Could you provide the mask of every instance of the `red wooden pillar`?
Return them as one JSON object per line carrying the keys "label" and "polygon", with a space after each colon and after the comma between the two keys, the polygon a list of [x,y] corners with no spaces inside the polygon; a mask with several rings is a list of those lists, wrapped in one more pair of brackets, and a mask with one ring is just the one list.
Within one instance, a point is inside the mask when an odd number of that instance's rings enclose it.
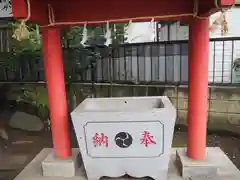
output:
{"label": "red wooden pillar", "polygon": [[188,133],[187,154],[189,158],[196,160],[202,160],[205,158],[206,140],[208,108],[208,70],[209,48],[209,19],[198,19],[196,18],[191,21],[189,29],[189,89],[188,112]]}
{"label": "red wooden pillar", "polygon": [[43,52],[45,71],[45,75],[47,83],[48,93],[48,98],[50,114],[51,125],[53,140],[54,149],[57,157],[61,159],[65,159],[71,156],[70,141],[69,131],[68,116],[66,96],[65,86],[63,65],[62,54],[62,50],[60,38],[60,28],[43,28],[42,31],[43,48]]}

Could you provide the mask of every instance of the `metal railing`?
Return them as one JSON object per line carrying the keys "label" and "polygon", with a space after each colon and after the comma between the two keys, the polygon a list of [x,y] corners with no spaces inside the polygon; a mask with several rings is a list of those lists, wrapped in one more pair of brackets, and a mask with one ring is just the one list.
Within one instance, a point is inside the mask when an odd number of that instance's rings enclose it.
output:
{"label": "metal railing", "polygon": [[[137,84],[183,85],[188,83],[188,41],[182,41],[155,42],[149,43],[127,44],[120,45],[117,47],[99,49],[102,58],[96,62],[96,76],[93,82],[102,83]],[[209,68],[209,84],[214,85],[238,85],[238,72],[234,71],[233,65],[235,60],[240,57],[240,37],[238,38],[232,38],[210,39],[210,45]],[[3,66],[0,67],[0,82],[42,82],[45,80],[44,73],[43,62],[42,58],[37,58],[33,56],[22,56],[21,59],[14,68]],[[71,81],[76,83],[93,81],[91,68],[81,68],[83,67],[87,67],[88,62],[86,57],[86,51],[77,49],[63,48],[65,73],[67,76],[71,76]]]}

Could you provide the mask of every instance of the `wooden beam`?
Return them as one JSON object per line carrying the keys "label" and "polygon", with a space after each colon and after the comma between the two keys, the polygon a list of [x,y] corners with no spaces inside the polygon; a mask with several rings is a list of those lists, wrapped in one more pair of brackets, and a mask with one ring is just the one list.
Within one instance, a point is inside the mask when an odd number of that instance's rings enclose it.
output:
{"label": "wooden beam", "polygon": [[32,21],[38,24],[45,24],[49,23],[48,16],[47,6],[46,1],[36,0],[12,0],[12,5],[13,17],[16,19],[24,20],[28,18],[29,15],[29,21]]}
{"label": "wooden beam", "polygon": [[[81,25],[87,22],[87,24],[102,24],[108,21],[111,23],[128,23],[132,19],[139,17],[133,21],[139,22],[152,20],[153,16],[155,21],[164,20],[178,20],[183,18],[184,14],[188,14],[189,18],[193,12],[193,0],[172,0],[170,4],[169,1],[161,0],[163,1],[155,0],[138,0],[138,2],[126,0],[118,1],[107,0],[103,1],[96,1],[90,0],[88,1],[70,0],[67,4],[66,1],[52,0],[45,1],[39,0],[30,0],[33,4],[31,9],[35,9],[32,11],[33,15],[32,20],[41,25],[49,25],[48,16],[48,9],[47,5],[50,4],[52,8],[56,23],[63,22],[62,25],[67,25],[63,23],[66,22],[70,25]],[[20,17],[16,15],[15,17]],[[12,0],[17,1],[19,0]]]}
{"label": "wooden beam", "polygon": [[[236,3],[237,0],[217,0],[218,5],[221,7],[232,6]],[[239,0],[238,1],[239,1]]]}
{"label": "wooden beam", "polygon": [[13,16],[18,19],[23,19],[27,18],[28,15],[27,10],[27,5],[25,1],[26,0],[12,0],[12,8]]}

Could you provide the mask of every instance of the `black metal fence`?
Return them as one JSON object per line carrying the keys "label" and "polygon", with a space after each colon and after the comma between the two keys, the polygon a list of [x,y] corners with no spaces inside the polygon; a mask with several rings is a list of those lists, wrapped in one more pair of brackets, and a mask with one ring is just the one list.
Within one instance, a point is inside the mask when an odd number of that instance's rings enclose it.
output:
{"label": "black metal fence", "polygon": [[[87,59],[86,50],[63,48],[64,59],[65,75],[71,78],[72,82],[80,83],[85,82],[112,83],[143,84],[179,85],[188,83],[188,41],[169,41],[167,42],[159,42],[135,44],[125,44],[110,48],[102,48],[98,49],[102,57],[96,61],[95,76],[93,77],[92,68],[87,68],[89,63]],[[237,85],[240,80],[240,76],[238,76],[238,68],[233,68],[236,60],[240,57],[240,37],[238,38],[231,38],[211,39],[210,42],[209,69],[209,84],[216,85]],[[32,82],[44,82],[45,80],[44,74],[43,59],[29,55],[23,55],[17,63],[17,64],[10,62],[11,65],[6,65],[0,67],[0,82],[19,82],[23,83]],[[1,53],[0,55],[1,61],[6,60],[6,64],[10,61],[4,54],[1,58]]]}
{"label": "black metal fence", "polygon": [[1,27],[0,30],[0,56],[1,54],[1,53],[10,52],[11,47],[9,39],[11,38],[12,34],[12,30],[8,29],[10,28],[5,27]]}

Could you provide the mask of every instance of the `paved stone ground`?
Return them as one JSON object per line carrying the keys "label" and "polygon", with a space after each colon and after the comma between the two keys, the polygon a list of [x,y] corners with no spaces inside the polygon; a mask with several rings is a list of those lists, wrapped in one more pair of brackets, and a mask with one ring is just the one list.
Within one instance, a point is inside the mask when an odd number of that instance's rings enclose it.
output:
{"label": "paved stone ground", "polygon": [[[8,129],[9,137],[9,144],[7,149],[3,149],[0,145],[0,157],[6,157],[0,161],[0,180],[12,180],[36,155],[42,148],[47,147],[52,147],[52,143],[51,134],[39,133],[31,133],[12,129]],[[219,146],[223,150],[240,170],[240,137],[228,136],[209,135],[207,139],[208,139],[208,146]],[[173,143],[173,146],[178,147],[182,147],[186,145],[186,139],[187,133],[178,131],[179,132],[175,132]],[[72,133],[72,147],[77,147],[77,145],[74,133]],[[1,145],[1,139],[0,142]]]}
{"label": "paved stone ground", "polygon": [[[8,148],[5,149],[2,143],[2,141],[0,138],[0,180],[12,180],[36,155],[40,151],[45,147],[52,148],[52,141],[50,133],[37,132],[35,133],[12,129],[6,127],[9,137]],[[233,136],[231,135],[225,136],[216,135],[212,134],[207,137],[208,142],[208,146],[219,146],[223,150],[240,170],[240,137]],[[186,146],[187,132],[182,132],[182,128],[175,132],[173,143],[173,147],[181,147]],[[3,117],[1,114],[0,119],[1,123],[8,120],[11,114],[6,113]],[[73,132],[72,135],[71,141],[72,147],[77,147],[77,143]]]}
{"label": "paved stone ground", "polygon": [[[46,148],[45,147],[34,159],[14,180],[87,180],[87,178],[84,170],[83,165],[76,169],[76,176],[72,178],[50,177],[51,178],[46,177],[42,177],[42,174],[41,163],[46,157],[46,156],[52,152],[52,149]],[[215,157],[216,161],[216,162],[219,166],[219,170],[218,171],[219,177],[213,178],[200,177],[196,178],[191,178],[187,180],[218,180],[216,179],[223,180],[221,179],[228,180],[239,180],[240,178],[240,172],[224,154],[223,155],[221,151],[216,151]],[[183,180],[178,171],[175,164],[176,153],[176,149],[174,148],[173,148],[170,162],[169,167],[168,176],[168,180]],[[119,178],[104,178],[103,176],[102,180],[116,179],[119,180],[136,179],[134,178],[125,177]],[[150,178],[139,178],[145,180]],[[215,152],[215,150],[211,148],[211,151]],[[78,151],[78,149],[73,149],[74,151]]]}

